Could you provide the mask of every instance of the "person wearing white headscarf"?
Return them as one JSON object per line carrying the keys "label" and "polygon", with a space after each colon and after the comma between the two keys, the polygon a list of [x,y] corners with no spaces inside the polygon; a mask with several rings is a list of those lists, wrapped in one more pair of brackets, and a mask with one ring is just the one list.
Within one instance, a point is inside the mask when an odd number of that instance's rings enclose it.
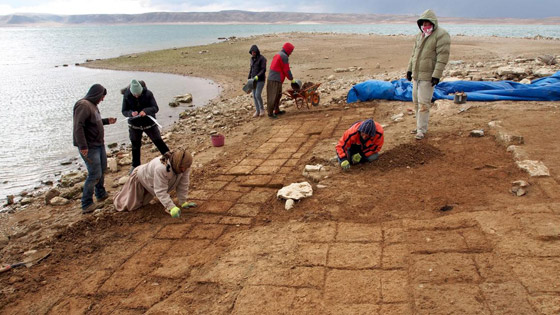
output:
{"label": "person wearing white headscarf", "polygon": [[[130,177],[123,187],[121,191],[116,194],[114,198],[114,206],[117,211],[129,211],[137,209],[149,203],[155,196],[164,207],[165,211],[175,218],[180,216],[182,209],[197,205],[187,201],[188,190],[190,175],[190,168],[192,164],[192,155],[186,150],[179,150],[174,152],[169,152],[162,156],[152,159],[149,163],[141,165],[134,169]],[[179,206],[175,204],[169,194],[172,190],[176,190],[178,202]]]}

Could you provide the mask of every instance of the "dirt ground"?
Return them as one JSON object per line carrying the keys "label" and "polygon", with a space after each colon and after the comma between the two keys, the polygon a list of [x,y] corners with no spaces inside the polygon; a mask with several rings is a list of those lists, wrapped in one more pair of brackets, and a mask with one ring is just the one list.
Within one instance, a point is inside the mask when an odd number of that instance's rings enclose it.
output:
{"label": "dirt ground", "polygon": [[[102,212],[98,215],[81,215],[75,205],[56,207],[39,205],[4,216],[3,229],[26,226],[25,232],[14,233],[1,251],[3,260],[18,260],[27,249],[53,248],[51,256],[29,268],[19,268],[0,274],[0,314],[10,314],[344,314],[559,314],[560,310],[560,149],[556,134],[560,127],[560,111],[556,102],[469,102],[467,107],[439,100],[432,109],[429,134],[419,142],[408,132],[415,127],[415,118],[408,113],[412,103],[381,101],[346,104],[337,102],[348,90],[324,90],[320,106],[301,110],[291,107],[277,120],[250,117],[226,135],[226,145],[218,148],[192,142],[194,137],[173,135],[170,146],[187,145],[196,153],[189,198],[199,205],[183,213],[180,219],[170,218],[157,203],[129,213]],[[256,37],[199,47],[183,48],[97,62],[89,66],[179,73],[213,78],[224,87],[223,100],[239,95],[248,68],[250,44],[257,43],[269,61],[285,40],[296,45],[290,61],[295,76],[305,81],[326,82],[329,75],[351,82],[358,77],[403,76],[413,42],[410,37],[295,33]],[[452,42],[452,60],[481,61],[552,54],[560,49],[560,41],[457,37]],[[385,144],[378,161],[353,167],[344,173],[333,160],[335,142],[353,122],[369,117],[385,125]],[[307,164],[323,164],[327,177],[313,183],[313,196],[296,203],[294,209],[285,211],[283,202],[276,198],[277,189],[294,182],[310,181],[301,174]],[[498,139],[501,131],[524,137],[521,146],[531,160],[543,161],[550,171],[550,177],[533,177],[517,167],[513,156]],[[510,191],[515,180],[529,181],[528,194],[518,198]],[[334,73],[334,68],[363,67],[357,72]],[[484,129],[485,137],[470,137],[472,129]],[[126,172],[108,175],[108,187]],[[489,128],[490,121],[500,121],[501,129]],[[403,120],[395,121],[390,117],[404,112]]]}

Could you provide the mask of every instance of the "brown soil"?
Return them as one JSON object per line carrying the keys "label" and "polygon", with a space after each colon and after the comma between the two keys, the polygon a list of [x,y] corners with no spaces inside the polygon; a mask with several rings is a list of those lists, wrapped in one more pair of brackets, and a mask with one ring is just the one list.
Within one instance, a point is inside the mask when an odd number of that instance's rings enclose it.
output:
{"label": "brown soil", "polygon": [[[459,106],[450,102],[438,102],[432,111],[429,134],[419,142],[408,131],[414,128],[414,117],[406,114],[411,103],[381,101],[337,105],[335,101],[348,91],[322,92],[322,105],[308,110],[290,109],[277,120],[250,118],[227,134],[225,147],[205,147],[182,135],[172,136],[171,145],[187,145],[197,151],[189,196],[199,206],[184,212],[180,219],[171,219],[157,203],[129,213],[103,212],[96,216],[80,216],[74,207],[35,206],[12,214],[5,222],[28,226],[25,233],[14,234],[2,251],[3,259],[18,260],[27,249],[53,247],[51,256],[31,268],[18,268],[0,275],[0,313],[179,314],[450,314],[560,314],[560,240],[559,147],[556,132],[560,127],[560,113],[556,103],[521,102],[469,103],[470,109],[459,114]],[[149,62],[162,71],[211,76],[225,86],[224,99],[238,94],[248,61],[247,48],[255,41],[269,59],[287,38],[297,47],[291,59],[295,75],[320,83],[338,67],[363,66],[361,76],[373,73],[403,73],[411,46],[411,38],[320,34],[291,34],[243,39],[234,43],[179,49],[193,51],[210,48],[201,68],[191,67],[200,54],[189,54],[183,63],[156,61],[151,57],[138,57],[141,70],[150,70]],[[345,173],[333,162],[335,142],[353,122],[370,116],[385,125],[385,145],[378,161],[355,166]],[[489,56],[530,56],[558,51],[560,42],[490,38],[480,39],[460,37],[454,40],[452,60],[483,60]],[[495,140],[498,130],[488,128],[488,122],[500,120],[504,129],[525,138],[523,147],[531,159],[544,161],[552,176],[535,179],[518,168],[507,149]],[[277,187],[307,180],[301,175],[305,165],[319,163],[326,166],[328,176],[314,185],[314,195],[297,203],[292,211],[284,211],[284,203],[276,198]],[[228,58],[242,58],[243,64],[221,72],[213,64],[226,64],[215,51],[228,52]],[[517,197],[510,192],[514,180],[529,181],[528,195]],[[98,64],[121,69],[132,69],[126,57]],[[469,137],[470,130],[483,128],[487,134],[481,138]],[[404,112],[404,121],[395,122],[389,117]],[[108,186],[123,173],[109,175]],[[352,72],[335,75],[352,80]]]}

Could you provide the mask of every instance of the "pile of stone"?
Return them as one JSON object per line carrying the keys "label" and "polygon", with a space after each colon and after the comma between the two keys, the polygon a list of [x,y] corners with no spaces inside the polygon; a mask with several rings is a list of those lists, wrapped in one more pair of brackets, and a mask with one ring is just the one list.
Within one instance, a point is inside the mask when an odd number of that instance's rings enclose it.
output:
{"label": "pile of stone", "polygon": [[508,60],[494,60],[486,62],[477,62],[472,64],[457,60],[450,61],[444,72],[445,81],[463,80],[480,81],[492,81],[509,80],[529,84],[534,79],[553,75],[559,70],[557,65],[557,56],[546,55],[542,55],[534,58],[519,57]]}

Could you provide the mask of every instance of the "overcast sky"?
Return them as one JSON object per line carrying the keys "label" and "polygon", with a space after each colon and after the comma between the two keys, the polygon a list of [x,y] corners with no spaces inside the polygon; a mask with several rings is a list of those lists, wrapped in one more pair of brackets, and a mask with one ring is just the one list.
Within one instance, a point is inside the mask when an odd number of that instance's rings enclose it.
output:
{"label": "overcast sky", "polygon": [[438,16],[483,18],[498,17],[527,18],[538,18],[554,16],[560,16],[560,0],[465,0],[461,1],[447,0],[357,0],[353,1],[343,0],[222,0],[215,1],[209,0],[0,0],[0,15],[20,13],[85,14],[101,14],[124,13],[129,14],[166,11],[171,12],[212,12],[224,10],[267,11],[305,12],[314,13],[362,13],[385,14],[418,14],[429,8],[433,9]]}

